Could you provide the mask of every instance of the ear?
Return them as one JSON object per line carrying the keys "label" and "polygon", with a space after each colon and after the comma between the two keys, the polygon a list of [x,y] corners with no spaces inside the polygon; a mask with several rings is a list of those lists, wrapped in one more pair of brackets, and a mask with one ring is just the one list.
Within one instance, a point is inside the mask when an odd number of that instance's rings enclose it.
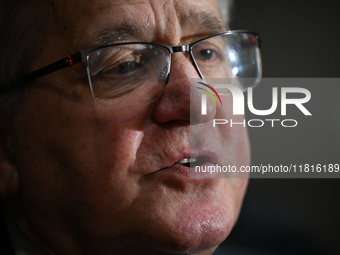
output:
{"label": "ear", "polygon": [[12,197],[18,194],[19,190],[19,184],[17,167],[16,167],[12,151],[10,137],[3,127],[0,127],[0,196],[7,198]]}

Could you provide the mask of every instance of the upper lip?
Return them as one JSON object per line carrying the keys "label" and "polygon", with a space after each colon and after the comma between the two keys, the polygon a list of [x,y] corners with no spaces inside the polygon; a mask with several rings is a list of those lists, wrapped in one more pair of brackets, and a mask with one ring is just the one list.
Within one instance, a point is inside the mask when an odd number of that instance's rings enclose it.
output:
{"label": "upper lip", "polygon": [[[168,133],[164,139],[157,138],[157,140],[161,140],[161,143],[156,143],[150,142],[142,144],[141,152],[137,157],[138,164],[137,168],[141,170],[146,174],[151,174],[160,170],[174,166],[178,160],[192,158],[199,158],[202,163],[207,163],[215,165],[225,161],[224,152],[221,154],[223,150],[219,141],[216,142],[217,138],[209,133],[208,130],[203,133],[201,131],[202,128],[194,129],[191,127],[184,127],[179,129],[178,129],[173,133]],[[153,153],[150,154],[151,150]]]}

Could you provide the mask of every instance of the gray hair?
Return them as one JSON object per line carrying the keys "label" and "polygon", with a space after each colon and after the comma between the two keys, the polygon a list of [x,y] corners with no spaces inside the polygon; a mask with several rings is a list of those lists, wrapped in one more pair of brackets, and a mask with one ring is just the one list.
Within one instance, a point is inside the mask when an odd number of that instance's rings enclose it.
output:
{"label": "gray hair", "polygon": [[230,20],[230,13],[232,6],[233,0],[218,0],[219,9],[221,17],[223,22],[226,26],[228,29],[228,24]]}
{"label": "gray hair", "polygon": [[[29,71],[29,67],[37,53],[44,38],[52,28],[51,19],[53,2],[38,0],[0,0],[0,33],[1,37],[0,44],[0,90],[6,90],[10,87]],[[21,100],[26,90],[23,89],[6,93],[0,94],[0,124],[6,119],[7,121],[14,115],[17,108],[22,100]],[[218,0],[219,7],[223,23],[227,24],[229,17],[229,9],[233,0]]]}

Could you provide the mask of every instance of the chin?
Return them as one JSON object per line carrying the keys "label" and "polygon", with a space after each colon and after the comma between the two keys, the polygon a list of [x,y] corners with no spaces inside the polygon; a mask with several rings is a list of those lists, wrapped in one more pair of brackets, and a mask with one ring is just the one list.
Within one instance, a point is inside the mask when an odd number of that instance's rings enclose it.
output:
{"label": "chin", "polygon": [[151,191],[159,194],[156,196],[152,193],[151,199],[146,204],[144,199],[142,205],[148,204],[146,212],[138,213],[140,217],[130,219],[134,222],[133,226],[139,225],[138,230],[133,232],[138,235],[133,235],[133,239],[140,249],[146,251],[145,254],[207,254],[211,254],[217,246],[227,238],[231,231],[237,219],[245,190],[247,181],[244,179],[221,179],[212,179],[201,184],[199,193],[196,189],[188,188],[179,192],[167,192],[155,185]]}
{"label": "chin", "polygon": [[153,242],[153,247],[161,253],[158,254],[190,254],[208,251],[207,254],[211,254],[216,247],[227,238],[234,224],[237,217],[234,213],[233,210],[229,211],[211,203],[198,202],[198,203],[185,204],[177,214],[176,219],[171,219],[175,223],[170,227],[164,226],[163,233],[159,233],[156,237],[157,241]]}

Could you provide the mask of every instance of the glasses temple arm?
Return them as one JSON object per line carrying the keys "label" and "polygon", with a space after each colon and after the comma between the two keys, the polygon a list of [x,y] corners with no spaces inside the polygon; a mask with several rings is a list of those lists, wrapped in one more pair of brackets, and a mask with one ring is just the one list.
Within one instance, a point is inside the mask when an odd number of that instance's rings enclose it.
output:
{"label": "glasses temple arm", "polygon": [[49,65],[30,73],[24,76],[20,79],[19,80],[18,85],[20,86],[24,84],[26,84],[46,75],[64,68],[69,66],[73,66],[78,63],[81,62],[81,54],[82,53],[78,52],[74,54],[62,59],[55,62]]}

